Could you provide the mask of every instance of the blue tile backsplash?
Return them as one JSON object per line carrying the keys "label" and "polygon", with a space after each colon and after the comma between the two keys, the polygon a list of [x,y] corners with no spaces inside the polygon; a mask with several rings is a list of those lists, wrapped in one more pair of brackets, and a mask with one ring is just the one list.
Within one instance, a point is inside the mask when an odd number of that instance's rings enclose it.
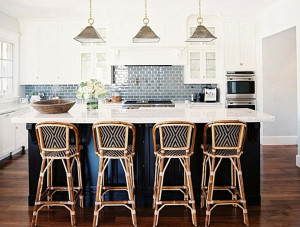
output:
{"label": "blue tile backsplash", "polygon": [[[109,93],[114,90],[117,90],[121,93],[122,99],[130,100],[135,99],[170,99],[176,101],[181,101],[189,99],[191,93],[199,93],[205,85],[188,85],[183,83],[184,66],[113,66],[113,85],[107,86],[106,87]],[[44,98],[47,99],[52,96],[56,96],[67,99],[76,99],[75,92],[78,88],[78,84],[69,84],[65,85],[25,85],[25,94],[31,96],[33,92],[44,93]],[[216,87],[218,85],[211,85],[212,87]]]}

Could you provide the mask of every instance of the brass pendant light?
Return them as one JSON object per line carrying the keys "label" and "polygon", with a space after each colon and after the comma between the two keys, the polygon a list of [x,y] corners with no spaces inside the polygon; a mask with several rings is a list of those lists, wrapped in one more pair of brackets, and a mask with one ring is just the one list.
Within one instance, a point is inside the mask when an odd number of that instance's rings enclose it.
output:
{"label": "brass pendant light", "polygon": [[215,37],[215,36],[210,33],[206,27],[202,25],[203,21],[203,19],[201,15],[201,0],[199,0],[199,16],[197,19],[198,24],[199,24],[196,29],[192,35],[186,42],[210,42],[218,38]]}
{"label": "brass pendant light", "polygon": [[105,41],[92,25],[93,25],[94,21],[94,20],[92,17],[92,0],[90,0],[90,17],[88,20],[89,26],[88,26],[83,30],[82,31],[78,36],[74,38],[75,40],[80,42],[83,43],[105,43]]}
{"label": "brass pendant light", "polygon": [[133,43],[156,43],[160,41],[160,39],[153,31],[148,25],[149,21],[147,14],[147,0],[145,0],[145,17],[143,20],[144,25],[133,39]]}

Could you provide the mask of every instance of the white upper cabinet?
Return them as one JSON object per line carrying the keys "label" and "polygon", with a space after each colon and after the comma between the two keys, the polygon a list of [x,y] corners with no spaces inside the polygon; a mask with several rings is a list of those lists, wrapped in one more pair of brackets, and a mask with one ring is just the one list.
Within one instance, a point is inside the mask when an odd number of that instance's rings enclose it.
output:
{"label": "white upper cabinet", "polygon": [[80,79],[80,64],[79,66],[80,61],[77,42],[73,39],[76,35],[76,28],[73,26],[47,22],[25,22],[21,24],[21,42],[20,65],[20,76],[21,74],[20,83],[23,84],[68,84],[79,83]]}
{"label": "white upper cabinet", "polygon": [[22,23],[21,25],[20,48],[20,84],[34,84],[38,81],[39,77],[38,72],[38,23]]}
{"label": "white upper cabinet", "polygon": [[58,80],[59,75],[58,70],[58,60],[59,62],[58,55],[58,32],[57,25],[55,24],[41,24],[39,25],[39,29],[38,38],[39,36],[38,43],[38,79],[43,83],[48,84]]}
{"label": "white upper cabinet", "polygon": [[[217,39],[210,42],[196,42],[186,43],[187,47],[187,63],[185,66],[184,83],[189,84],[199,84],[218,83],[218,72],[220,68],[218,63],[219,45],[219,40]],[[219,37],[218,29],[220,28],[219,22],[218,18],[214,17],[208,17],[205,21],[204,25],[211,33],[217,37]],[[187,38],[191,36],[194,32],[197,25],[197,15],[193,15],[188,18],[187,25]]]}
{"label": "white upper cabinet", "polygon": [[256,54],[256,45],[255,38],[256,40],[255,26],[255,22],[229,22],[225,24],[225,59],[224,57],[225,65],[225,70],[255,70]]}
{"label": "white upper cabinet", "polygon": [[77,36],[79,31],[76,26],[68,25],[58,25],[58,38],[59,36],[58,43],[58,70],[57,79],[59,83],[68,84],[72,83],[76,84],[80,82],[80,65],[79,48],[80,44],[72,38]]}
{"label": "white upper cabinet", "polygon": [[[111,84],[112,80],[111,71],[111,67],[110,63],[111,61],[109,48],[107,47],[107,43],[96,43],[92,44],[81,44],[80,53],[80,65],[81,67],[80,72],[80,76],[81,80],[96,79],[100,80],[103,84]],[[107,39],[107,32],[105,28],[96,28],[102,38],[106,41]]]}

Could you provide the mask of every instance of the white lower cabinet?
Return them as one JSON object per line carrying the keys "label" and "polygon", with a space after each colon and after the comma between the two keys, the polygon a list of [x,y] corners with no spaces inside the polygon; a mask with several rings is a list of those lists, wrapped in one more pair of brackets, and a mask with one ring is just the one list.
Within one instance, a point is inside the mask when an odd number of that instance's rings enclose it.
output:
{"label": "white lower cabinet", "polygon": [[0,115],[0,123],[1,127],[0,132],[0,160],[10,155],[10,153],[13,153],[22,149],[22,145],[23,146],[27,147],[27,135],[26,124],[15,124],[11,123],[11,119],[14,115],[18,114],[18,112],[15,112],[11,113]]}

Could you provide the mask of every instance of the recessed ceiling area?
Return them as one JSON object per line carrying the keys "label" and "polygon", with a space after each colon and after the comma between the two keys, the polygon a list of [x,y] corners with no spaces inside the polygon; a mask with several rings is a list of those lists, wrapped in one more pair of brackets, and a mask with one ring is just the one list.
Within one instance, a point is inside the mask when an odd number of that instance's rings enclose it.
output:
{"label": "recessed ceiling area", "polygon": [[[37,19],[60,18],[83,17],[88,15],[89,0],[8,0],[0,0],[0,11],[19,19]],[[217,14],[230,16],[243,15],[247,16],[252,15],[254,16],[264,9],[281,0],[202,0],[202,7],[204,14]],[[198,7],[198,0],[152,0],[148,2],[149,8],[162,10],[166,13],[173,10],[178,10],[178,12],[183,9],[192,11],[192,13],[197,13]],[[143,6],[143,2],[139,0],[94,0],[93,3],[95,13],[104,13],[110,11],[114,11],[114,12],[122,10],[126,7],[130,6],[132,10],[140,10]]]}

